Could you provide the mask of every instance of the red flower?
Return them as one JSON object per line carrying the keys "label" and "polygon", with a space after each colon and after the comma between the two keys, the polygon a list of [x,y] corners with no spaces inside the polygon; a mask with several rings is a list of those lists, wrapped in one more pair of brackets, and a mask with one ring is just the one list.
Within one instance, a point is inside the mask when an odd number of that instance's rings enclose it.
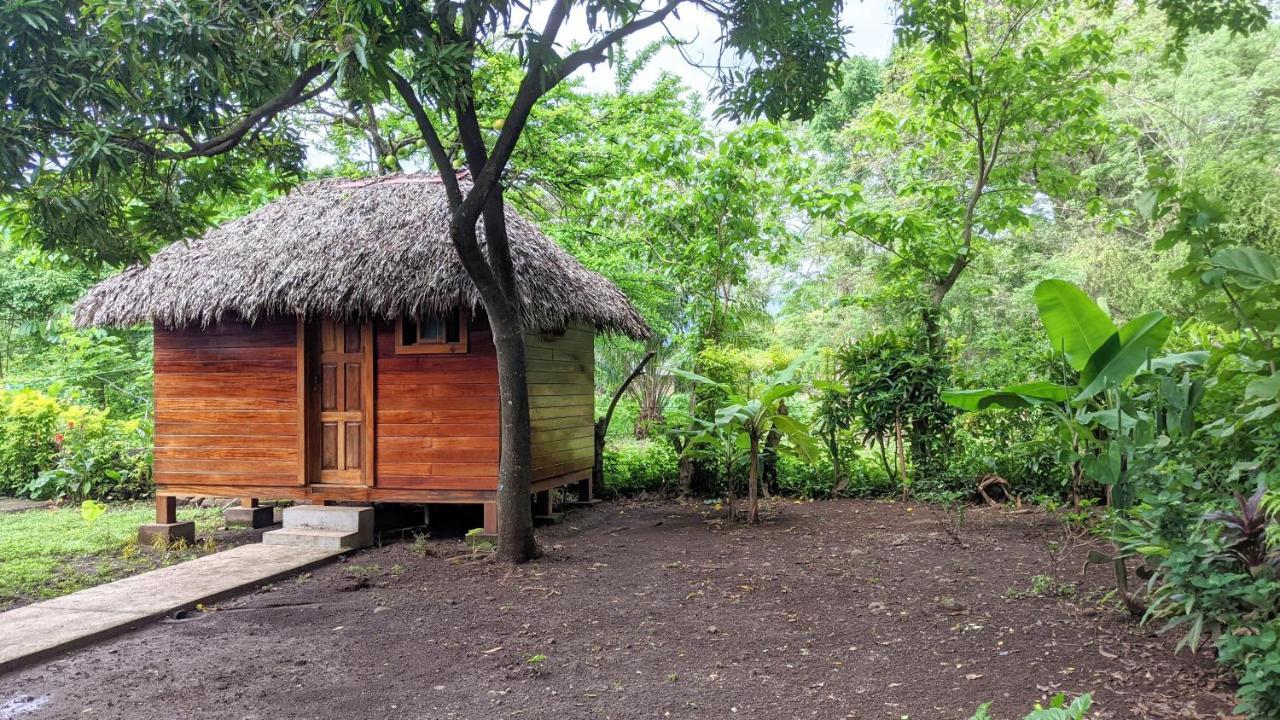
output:
{"label": "red flower", "polygon": [[64,442],[64,437],[62,433],[56,433],[54,437],[55,442],[60,445]]}

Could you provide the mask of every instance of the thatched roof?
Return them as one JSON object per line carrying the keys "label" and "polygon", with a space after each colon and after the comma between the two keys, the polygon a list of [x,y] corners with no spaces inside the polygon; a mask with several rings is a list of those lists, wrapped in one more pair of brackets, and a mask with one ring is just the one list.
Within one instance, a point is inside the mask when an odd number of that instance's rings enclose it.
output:
{"label": "thatched roof", "polygon": [[[122,326],[152,321],[165,327],[208,326],[228,317],[252,321],[267,317],[366,316],[395,317],[402,314],[443,312],[460,306],[477,310],[482,304],[448,237],[448,203],[441,183],[429,176],[406,175],[361,181],[334,179],[309,183],[245,216],[217,227],[196,240],[176,243],[157,253],[149,264],[133,266],[93,287],[75,306],[75,322],[81,326]],[[526,328],[555,332],[574,322],[584,322],[600,330],[643,339],[650,331],[642,318],[618,288],[599,274],[591,272],[523,217],[508,209],[507,222],[517,282],[524,300],[523,319]]]}

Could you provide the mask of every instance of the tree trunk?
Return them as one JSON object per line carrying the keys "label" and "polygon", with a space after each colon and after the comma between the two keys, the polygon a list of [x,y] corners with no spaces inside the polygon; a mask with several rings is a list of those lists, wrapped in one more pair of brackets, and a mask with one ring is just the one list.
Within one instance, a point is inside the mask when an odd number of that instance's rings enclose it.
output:
{"label": "tree trunk", "polygon": [[531,490],[531,427],[524,337],[518,321],[515,317],[496,317],[490,314],[490,322],[496,347],[499,382],[499,397],[501,405],[500,456],[497,498],[499,559],[516,564],[539,556],[533,532],[532,511],[529,499]]}
{"label": "tree trunk", "polygon": [[758,495],[758,488],[759,442],[759,437],[753,433],[750,438],[750,446],[748,480],[748,523],[759,524]]}
{"label": "tree trunk", "polygon": [[613,394],[605,415],[594,423],[594,450],[592,484],[593,488],[598,489],[603,487],[603,456],[606,435],[616,406],[622,396],[630,385],[643,371],[646,365],[657,353],[653,351],[649,351],[637,364]]}
{"label": "tree trunk", "polygon": [[731,521],[737,521],[736,510],[736,495],[733,463],[729,461],[726,465],[727,497],[727,504],[728,516]]}
{"label": "tree trunk", "polygon": [[[690,495],[692,491],[695,467],[692,458],[686,456],[682,454],[679,460],[679,482],[680,494],[682,497]],[[695,415],[696,411],[696,385],[689,391],[689,408],[688,412],[691,417]]]}
{"label": "tree trunk", "polygon": [[[778,480],[778,465],[779,449],[781,442],[781,433],[774,426],[766,436],[764,452],[762,456],[762,468],[761,491],[763,496],[768,499],[779,489]],[[789,413],[785,401],[779,401],[777,414],[785,416]]]}
{"label": "tree trunk", "polygon": [[885,441],[883,434],[876,435],[876,440],[879,447],[879,452],[883,468],[890,485],[894,483],[895,479],[895,475],[887,456],[887,451]]}
{"label": "tree trunk", "polygon": [[832,497],[837,496],[845,488],[845,482],[843,478],[842,465],[839,449],[838,437],[834,432],[826,439],[833,466],[833,480]]}
{"label": "tree trunk", "polygon": [[905,503],[908,498],[908,493],[909,481],[907,473],[903,433],[903,429],[899,411],[895,411],[895,441],[899,478],[902,488],[902,498]]}
{"label": "tree trunk", "polygon": [[[1072,487],[1071,496],[1073,511],[1078,513],[1080,510],[1080,489],[1082,477],[1082,464],[1077,458],[1071,465],[1072,479]],[[1073,454],[1078,456],[1079,450],[1079,441],[1078,436],[1073,433],[1072,448]]]}

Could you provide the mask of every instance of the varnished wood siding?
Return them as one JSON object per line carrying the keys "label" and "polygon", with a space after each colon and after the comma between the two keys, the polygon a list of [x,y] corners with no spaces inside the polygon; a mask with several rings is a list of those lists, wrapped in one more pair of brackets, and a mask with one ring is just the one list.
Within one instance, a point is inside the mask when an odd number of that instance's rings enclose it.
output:
{"label": "varnished wood siding", "polygon": [[488,326],[481,316],[470,321],[468,353],[464,354],[395,354],[395,323],[381,322],[375,325],[375,407],[376,487],[389,489],[494,490],[497,484],[499,449],[499,412],[496,353]]}
{"label": "varnished wood siding", "polygon": [[155,478],[158,485],[283,487],[299,485],[299,429],[297,378],[296,321],[257,323],[228,322],[207,329],[155,330]]}
{"label": "varnished wood siding", "polygon": [[533,333],[526,335],[526,341],[532,425],[532,465],[534,482],[592,469],[593,456],[594,382],[594,331],[589,328],[575,326],[567,330],[563,336],[552,336]]}

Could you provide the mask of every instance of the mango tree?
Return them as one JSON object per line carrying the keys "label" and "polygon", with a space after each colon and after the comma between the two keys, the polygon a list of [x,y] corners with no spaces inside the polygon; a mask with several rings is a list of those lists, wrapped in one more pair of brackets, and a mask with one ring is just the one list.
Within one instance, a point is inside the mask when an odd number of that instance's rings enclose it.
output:
{"label": "mango tree", "polygon": [[[498,483],[499,557],[518,563],[537,555],[528,500],[531,480],[530,412],[523,335],[524,302],[517,285],[506,225],[504,192],[510,161],[525,135],[532,111],[548,93],[584,66],[605,63],[625,40],[697,9],[716,20],[725,63],[714,89],[723,113],[737,119],[762,115],[772,119],[809,117],[825,95],[843,51],[840,0],[668,0],[557,0],[537,6],[511,0],[210,2],[197,0],[141,4],[127,0],[7,2],[0,13],[0,107],[0,204],[14,208],[5,220],[23,240],[83,258],[114,263],[143,259],[165,243],[194,235],[211,223],[210,198],[236,192],[243,177],[265,164],[295,179],[304,172],[305,145],[312,139],[297,117],[312,100],[330,95],[365,106],[401,105],[408,110],[448,198],[451,243],[483,303],[497,350],[501,447]],[[510,51],[519,59],[508,100],[493,118],[482,118],[476,104],[477,74],[495,53]],[[459,166],[469,171],[470,182],[459,179]]]}

